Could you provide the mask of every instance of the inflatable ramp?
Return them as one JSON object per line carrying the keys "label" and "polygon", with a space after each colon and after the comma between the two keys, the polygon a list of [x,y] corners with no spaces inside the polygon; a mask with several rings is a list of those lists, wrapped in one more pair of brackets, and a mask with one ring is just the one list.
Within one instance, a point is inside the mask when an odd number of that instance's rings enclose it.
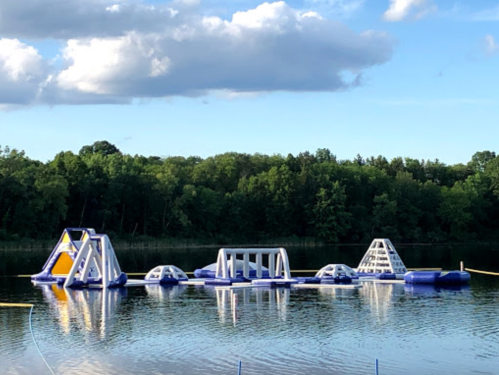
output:
{"label": "inflatable ramp", "polygon": [[32,280],[38,282],[54,282],[62,284],[66,287],[72,287],[93,284],[102,285],[104,288],[124,285],[127,279],[126,275],[122,273],[113,248],[107,235],[101,234],[96,234],[94,229],[90,228],[66,228],[60,239],[43,267],[42,272],[31,277]]}

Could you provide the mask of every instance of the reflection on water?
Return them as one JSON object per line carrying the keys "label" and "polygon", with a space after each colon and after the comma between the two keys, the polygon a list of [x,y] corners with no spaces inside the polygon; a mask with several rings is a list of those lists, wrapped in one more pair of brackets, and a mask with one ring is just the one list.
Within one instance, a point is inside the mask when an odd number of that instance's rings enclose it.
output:
{"label": "reflection on water", "polygon": [[461,292],[466,293],[470,291],[470,286],[466,284],[467,285],[438,285],[410,284],[404,284],[404,290],[406,294],[415,297],[419,296],[424,297],[437,297],[441,296],[446,293],[451,292]]}
{"label": "reflection on water", "polygon": [[177,297],[187,289],[187,286],[183,285],[169,285],[152,284],[148,285],[145,285],[145,289],[149,297],[156,299],[159,301],[171,300]]}
{"label": "reflection on water", "polygon": [[59,321],[60,332],[66,335],[71,334],[72,330],[78,329],[81,332],[85,332],[91,335],[98,333],[101,339],[106,338],[108,332],[113,329],[114,320],[113,317],[117,307],[121,301],[127,294],[127,288],[103,289],[97,288],[75,289],[70,289],[54,284],[50,285],[41,285],[40,288],[47,304]]}
{"label": "reflection on water", "polygon": [[279,319],[285,322],[287,315],[287,307],[289,303],[290,295],[290,288],[251,288],[231,289],[217,288],[215,291],[219,316],[221,324],[226,324],[229,319],[231,319],[234,327],[237,323],[238,318],[247,306],[252,309],[262,310],[261,309],[275,310]]}
{"label": "reflection on water", "polygon": [[[49,285],[33,288],[28,280],[12,282],[0,279],[0,296],[35,302],[34,330],[41,349],[57,375],[104,374],[108,375],[147,374],[164,375],[235,374],[239,359],[243,364],[243,374],[260,375],[274,373],[323,375],[340,374],[372,374],[374,359],[380,359],[380,372],[384,375],[411,374],[496,374],[499,351],[499,288],[493,283],[472,283],[471,287],[440,288],[393,284],[364,283],[362,288],[355,290],[328,288],[315,289],[253,288],[232,290],[194,286],[165,287],[158,285],[107,290],[94,289],[68,290]],[[0,309],[0,355],[1,373],[12,375],[47,373],[31,341],[27,321],[28,311]]]}
{"label": "reflection on water", "polygon": [[392,283],[363,282],[363,287],[359,289],[359,293],[366,306],[369,306],[371,317],[381,324],[390,318],[390,310],[397,301],[404,296],[404,284]]}

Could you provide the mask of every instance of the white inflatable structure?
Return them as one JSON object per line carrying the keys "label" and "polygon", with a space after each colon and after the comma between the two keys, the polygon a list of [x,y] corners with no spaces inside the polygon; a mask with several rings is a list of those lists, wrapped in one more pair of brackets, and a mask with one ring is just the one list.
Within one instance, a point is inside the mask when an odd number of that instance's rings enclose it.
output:
{"label": "white inflatable structure", "polygon": [[178,281],[187,281],[188,278],[184,271],[177,267],[172,265],[162,265],[156,267],[149,271],[145,277],[145,281],[163,284],[171,284],[178,283]]}
{"label": "white inflatable structure", "polygon": [[346,265],[342,264],[330,264],[320,269],[316,274],[315,277],[321,278],[331,278],[342,277],[346,276],[352,279],[358,278],[357,273],[353,269]]}
{"label": "white inflatable structure", "polygon": [[237,274],[237,256],[242,254],[243,260],[243,271],[242,276],[247,279],[250,278],[250,255],[255,255],[256,273],[256,278],[260,280],[263,276],[263,257],[267,255],[268,263],[268,273],[270,278],[282,277],[285,279],[291,279],[291,275],[288,257],[285,248],[221,248],[218,253],[217,262],[215,273],[215,278],[220,279],[228,279],[231,277],[235,278]]}
{"label": "white inflatable structure", "polygon": [[96,275],[95,280],[95,284],[101,284],[103,288],[124,285],[126,282],[126,276],[121,270],[113,248],[107,235],[101,234],[94,234],[87,237],[81,246],[65,281],[64,287],[69,287],[74,286],[85,285],[89,283],[89,276],[94,279],[93,275]]}
{"label": "white inflatable structure", "polygon": [[65,287],[80,286],[90,284],[97,284],[101,285],[105,288],[123,285],[128,281],[126,275],[122,273],[115,255],[114,250],[107,235],[100,234],[96,234],[94,229],[90,228],[66,228],[61,237],[45,264],[41,273],[32,276],[31,279],[36,283],[53,283],[64,284]]}
{"label": "white inflatable structure", "polygon": [[[194,272],[194,276],[198,278],[214,278],[216,273],[217,263],[212,263],[200,269],[196,269]],[[240,259],[236,259],[236,273],[242,275],[244,265],[244,261]],[[249,273],[250,277],[256,276],[257,263],[249,261]],[[262,265],[262,273],[264,277],[268,275],[268,269]],[[226,266],[230,269],[230,265]],[[228,259],[227,262],[231,262]]]}
{"label": "white inflatable structure", "polygon": [[404,274],[407,270],[403,262],[397,252],[394,246],[389,239],[374,239],[368,249],[361,261],[356,271],[361,276],[367,274],[377,275],[378,274]]}

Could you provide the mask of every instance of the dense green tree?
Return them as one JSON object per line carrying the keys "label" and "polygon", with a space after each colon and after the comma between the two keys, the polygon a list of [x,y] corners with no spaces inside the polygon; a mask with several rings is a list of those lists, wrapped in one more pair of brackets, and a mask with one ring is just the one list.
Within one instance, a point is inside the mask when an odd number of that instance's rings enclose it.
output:
{"label": "dense green tree", "polygon": [[399,235],[397,231],[397,202],[389,197],[387,193],[382,194],[373,198],[374,205],[372,213],[372,224],[371,237],[386,237],[398,239]]}
{"label": "dense green tree", "polygon": [[487,151],[483,151],[481,152],[477,152],[473,155],[471,160],[468,164],[468,167],[475,172],[484,172],[488,163],[497,157],[495,152]]}
{"label": "dense green tree", "polygon": [[139,236],[190,238],[215,242],[257,242],[286,236],[313,237],[332,242],[345,241],[349,242],[368,241],[376,235],[403,241],[462,241],[470,239],[497,239],[499,222],[499,159],[493,151],[476,152],[467,164],[446,165],[437,160],[428,161],[397,157],[389,161],[383,156],[340,161],[327,149],[284,156],[229,152],[204,159],[194,156],[188,158],[175,156],[164,158],[125,155],[106,140],[82,147],[79,153],[61,152],[47,164],[29,159],[23,152],[6,147],[0,150],[0,239],[55,237],[66,226],[89,226],[101,231],[126,237]]}
{"label": "dense green tree", "polygon": [[92,145],[88,145],[81,148],[79,152],[80,156],[86,156],[94,154],[100,154],[104,156],[113,155],[111,154],[120,153],[119,149],[114,145],[106,141],[95,141]]}
{"label": "dense green tree", "polygon": [[346,211],[345,203],[347,198],[345,192],[345,188],[336,181],[330,184],[330,188],[320,188],[316,196],[316,202],[313,211],[315,233],[318,237],[331,242],[337,242],[347,233],[350,228],[351,224],[350,220],[352,215]]}
{"label": "dense green tree", "polygon": [[451,239],[460,240],[465,240],[472,236],[468,229],[473,219],[471,211],[472,202],[475,197],[476,192],[466,189],[466,186],[462,182],[458,182],[451,188],[444,186],[442,189],[442,194],[443,200],[439,208],[439,214],[444,225],[444,230],[448,232]]}

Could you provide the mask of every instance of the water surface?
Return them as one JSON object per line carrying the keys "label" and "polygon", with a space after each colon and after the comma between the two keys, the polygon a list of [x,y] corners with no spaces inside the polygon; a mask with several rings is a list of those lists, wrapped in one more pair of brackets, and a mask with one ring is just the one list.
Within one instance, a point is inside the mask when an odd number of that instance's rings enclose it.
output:
{"label": "water surface", "polygon": [[[0,301],[34,303],[33,328],[42,352],[57,375],[88,374],[165,374],[174,375],[237,374],[237,362],[242,360],[242,374],[374,374],[374,362],[377,357],[380,363],[380,374],[497,374],[499,351],[499,278],[473,275],[470,287],[446,288],[418,287],[401,284],[381,284],[365,283],[359,290],[325,289],[270,289],[218,290],[214,288],[189,286],[165,287],[160,286],[132,287],[104,291],[99,289],[67,290],[50,285],[34,287],[27,278],[0,277]],[[12,375],[25,374],[49,374],[31,339],[28,322],[29,308],[0,308],[0,373]],[[435,266],[467,259],[477,267],[494,268],[495,256],[485,256],[486,264],[478,265],[480,257],[465,249],[458,254],[436,254],[430,249],[416,253],[397,247],[407,266]],[[340,249],[290,253],[292,268],[313,269],[334,261],[324,259],[334,254],[337,261],[356,265],[348,256],[360,259],[363,249]],[[132,259],[123,252],[119,257],[124,270],[142,271],[150,262],[179,265],[189,272],[200,262],[206,262],[202,255],[189,254],[190,264],[179,255],[171,262],[155,253]],[[207,249],[206,253],[212,262],[216,257],[216,249]],[[441,263],[428,265],[427,261]],[[237,304],[232,303],[237,295]]]}

